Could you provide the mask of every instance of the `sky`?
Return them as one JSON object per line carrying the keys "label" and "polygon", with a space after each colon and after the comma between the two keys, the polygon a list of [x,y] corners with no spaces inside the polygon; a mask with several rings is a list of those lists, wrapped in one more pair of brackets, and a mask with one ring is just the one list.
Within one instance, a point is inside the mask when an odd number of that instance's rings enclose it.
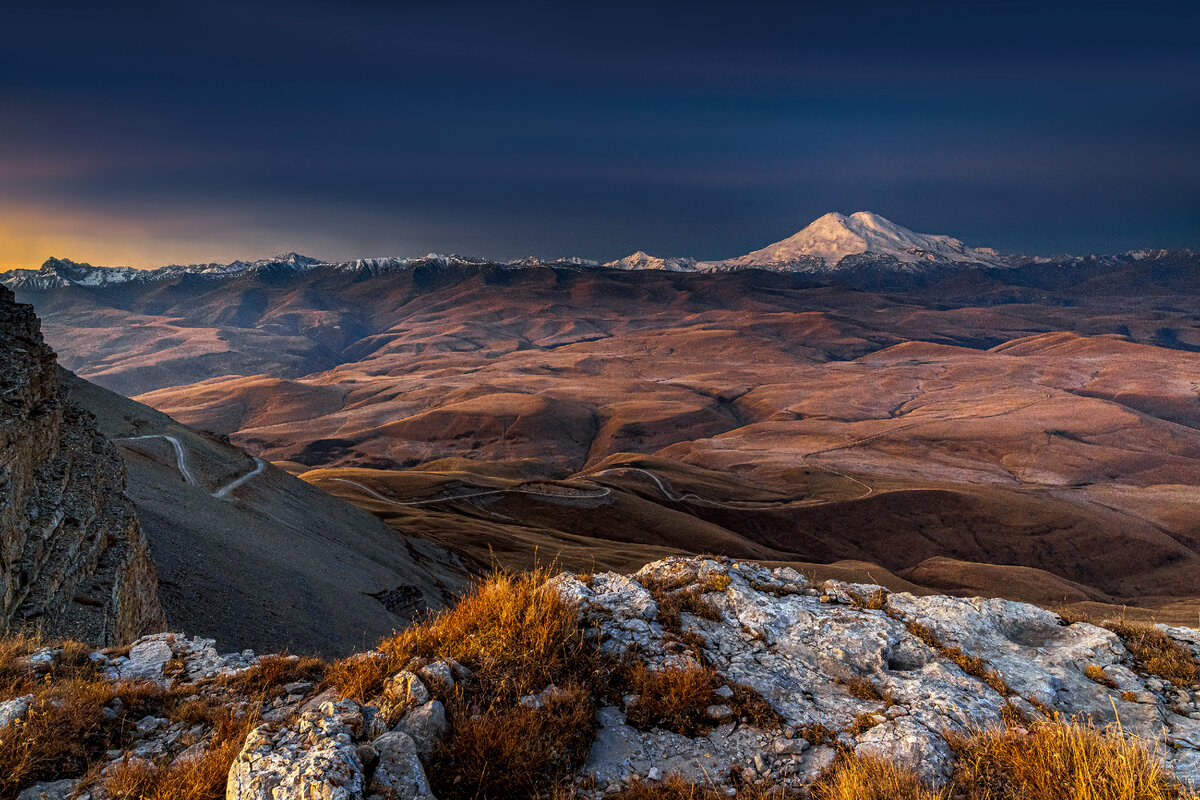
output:
{"label": "sky", "polygon": [[146,266],[256,258],[292,250],[328,259],[451,252],[495,258],[580,256],[608,260],[634,251],[712,259],[736,256],[790,235],[824,212],[870,210],[920,232],[952,234],[973,245],[1037,254],[1112,252],[1152,246],[1200,247],[1200,2],[1035,2],[706,4],[384,2],[221,2],[65,3],[49,0],[6,9],[0,59],[0,267],[30,267],[53,255],[96,264]]}

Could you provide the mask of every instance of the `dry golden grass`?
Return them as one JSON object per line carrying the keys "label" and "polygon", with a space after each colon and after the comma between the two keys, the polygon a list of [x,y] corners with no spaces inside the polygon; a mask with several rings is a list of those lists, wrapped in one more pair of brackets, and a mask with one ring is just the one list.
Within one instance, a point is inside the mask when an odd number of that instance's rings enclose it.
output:
{"label": "dry golden grass", "polygon": [[1010,697],[1015,693],[1001,675],[988,667],[985,662],[978,658],[967,654],[956,646],[949,646],[942,642],[932,630],[918,622],[909,620],[906,624],[907,629],[915,636],[937,651],[940,655],[956,664],[966,673],[981,680],[1003,696]]}
{"label": "dry golden grass", "polygon": [[739,719],[763,730],[773,730],[781,727],[785,719],[773,708],[761,694],[751,687],[733,682],[727,683],[733,691],[733,697],[728,702]]}
{"label": "dry golden grass", "polygon": [[97,782],[113,800],[222,800],[226,795],[226,785],[229,771],[256,719],[252,714],[237,718],[230,709],[225,709],[223,715],[212,721],[213,729],[202,753],[193,758],[167,763],[155,763],[140,759],[125,759],[112,767]]}
{"label": "dry golden grass", "polygon": [[853,736],[857,737],[874,727],[880,724],[885,720],[876,714],[865,712],[857,715],[850,726],[849,731]]}
{"label": "dry golden grass", "polygon": [[1115,689],[1119,686],[1114,680],[1105,673],[1104,669],[1098,665],[1094,664],[1088,664],[1084,669],[1084,675],[1089,679],[1096,683],[1104,686],[1110,689]]}
{"label": "dry golden grass", "polygon": [[672,774],[657,782],[647,782],[640,779],[634,779],[615,796],[614,800],[784,800],[791,795],[785,790],[774,786],[743,783],[737,786],[736,793],[732,797],[714,786],[690,782],[676,774]]}
{"label": "dry golden grass", "polygon": [[999,730],[948,739],[958,758],[953,784],[956,796],[965,800],[1196,800],[1196,795],[1181,787],[1142,743],[1128,740],[1116,729],[1101,730],[1075,723],[1038,722],[1026,731]]}
{"label": "dry golden grass", "polygon": [[886,610],[888,593],[886,589],[881,587],[871,591],[865,595],[859,593],[851,590],[847,590],[852,606],[859,609],[878,610]]}
{"label": "dry golden grass", "polygon": [[493,705],[487,708],[474,707],[462,699],[452,702],[447,710],[454,721],[453,731],[433,758],[428,771],[436,797],[523,798],[544,796],[566,782],[586,757],[596,729],[596,707],[587,687],[569,686],[547,698],[544,708],[537,710],[519,705]]}
{"label": "dry golden grass", "polygon": [[[72,677],[44,685],[38,690],[24,719],[0,731],[0,797],[15,796],[17,791],[38,780],[50,780],[83,774],[94,760],[102,756],[105,751],[125,744],[129,726],[124,724],[125,719],[136,719],[161,707],[163,690],[154,684],[132,683],[115,684],[98,680]],[[117,697],[124,703],[123,716],[113,720],[104,720],[104,708]]]}
{"label": "dry golden grass", "polygon": [[553,591],[542,589],[548,575],[541,571],[515,575],[499,574],[476,586],[455,608],[449,609],[380,643],[383,659],[353,657],[333,664],[326,678],[343,696],[363,700],[379,692],[386,678],[400,670],[414,657],[429,659],[455,659],[472,670],[482,692],[493,696],[514,699],[593,668],[592,648],[586,644],[574,609]]}
{"label": "dry golden grass", "polygon": [[626,710],[626,718],[631,725],[643,729],[659,727],[679,733],[694,735],[708,732],[714,725],[705,712],[709,706],[719,704],[719,698],[714,693],[719,684],[717,676],[709,667],[672,667],[660,670],[652,670],[640,665],[633,669],[630,676],[631,689],[638,697]]}
{"label": "dry golden grass", "polygon": [[318,658],[308,657],[294,657],[284,654],[264,656],[253,666],[233,676],[222,679],[219,684],[239,694],[260,698],[282,696],[286,693],[283,686],[289,683],[302,681],[318,683],[324,678],[327,667],[326,663]]}
{"label": "dry golden grass", "polygon": [[810,791],[811,800],[945,800],[947,793],[936,790],[920,779],[912,772],[887,761],[871,758],[858,757],[848,753],[841,753],[830,768],[817,778]]}
{"label": "dry golden grass", "polygon": [[[548,576],[543,571],[512,576],[501,573],[478,585],[457,605],[380,643],[381,657],[353,657],[333,664],[325,679],[343,695],[365,701],[379,693],[386,680],[414,660],[455,659],[474,673],[450,695],[437,687],[451,723],[451,732],[431,761],[428,769],[438,797],[470,799],[529,797],[531,793],[550,793],[584,760],[595,731],[596,698],[612,694],[612,684],[625,669],[599,653],[594,643],[585,639],[576,611],[555,592],[543,588]],[[563,688],[539,711],[519,705],[521,696],[539,693],[551,683]]]}
{"label": "dry golden grass", "polygon": [[799,729],[798,734],[812,745],[815,746],[821,745],[838,746],[837,732],[820,723],[811,723]]}
{"label": "dry golden grass", "polygon": [[1001,718],[1004,725],[1008,727],[1018,727],[1023,728],[1029,725],[1030,721],[1026,714],[1019,708],[1012,703],[1010,699],[1001,709]]}
{"label": "dry golden grass", "polygon": [[862,700],[884,702],[890,705],[894,703],[894,698],[886,691],[882,690],[866,677],[857,675],[847,679],[836,679],[835,682],[845,688],[851,696]]}
{"label": "dry golden grass", "polygon": [[681,612],[687,612],[702,618],[716,621],[721,619],[720,611],[703,596],[708,593],[725,591],[732,582],[727,575],[713,574],[693,584],[684,579],[673,581],[648,578],[642,581],[643,585],[655,600],[658,607],[658,620],[668,630],[679,632],[681,628]]}
{"label": "dry golden grass", "polygon": [[1143,672],[1163,678],[1176,686],[1189,686],[1200,683],[1200,665],[1189,649],[1176,642],[1160,630],[1149,624],[1124,619],[1120,620],[1105,620],[1102,625],[1120,637],[1134,658],[1136,666]]}
{"label": "dry golden grass", "polygon": [[[51,680],[61,680],[71,678],[93,678],[97,676],[96,668],[89,658],[92,649],[83,643],[72,641],[51,642],[37,635],[15,634],[0,639],[0,700],[24,695],[36,690],[38,686],[45,683],[48,675]],[[25,662],[25,658],[36,651],[46,647],[53,647],[63,649],[48,672],[35,671]]]}

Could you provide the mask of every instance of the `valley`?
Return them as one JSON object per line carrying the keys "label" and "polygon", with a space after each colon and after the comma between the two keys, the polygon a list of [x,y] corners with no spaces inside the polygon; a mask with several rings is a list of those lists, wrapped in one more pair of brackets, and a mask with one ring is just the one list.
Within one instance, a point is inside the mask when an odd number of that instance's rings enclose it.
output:
{"label": "valley", "polygon": [[[80,375],[230,443],[379,518],[397,532],[452,551],[475,573],[543,564],[579,570],[632,570],[665,555],[707,553],[792,566],[810,575],[878,582],[895,589],[1008,597],[1052,606],[1129,607],[1132,615],[1192,625],[1200,610],[1200,303],[1196,302],[1200,259],[1185,251],[1058,259],[1022,259],[907,231],[874,215],[827,215],[787,241],[724,263],[635,256],[603,266],[575,260],[502,264],[457,257],[370,260],[331,265],[294,255],[227,268],[170,268],[120,279],[54,263],[8,280],[42,315],[47,338]],[[169,464],[167,442],[125,442],[128,459],[153,450]],[[221,478],[228,484],[256,467],[252,460]]]}

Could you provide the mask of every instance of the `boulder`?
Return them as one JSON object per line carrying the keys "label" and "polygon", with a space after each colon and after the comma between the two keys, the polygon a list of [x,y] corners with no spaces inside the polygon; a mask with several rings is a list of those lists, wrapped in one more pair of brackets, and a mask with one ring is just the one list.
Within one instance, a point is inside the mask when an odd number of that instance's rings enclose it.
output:
{"label": "boulder", "polygon": [[305,712],[287,727],[261,726],[252,731],[230,770],[226,793],[227,800],[362,800],[365,780],[363,765],[351,738],[362,726],[362,714],[356,702],[346,700],[325,704],[317,711]]}
{"label": "boulder", "polygon": [[408,734],[394,730],[375,740],[372,744],[378,756],[378,764],[370,782],[370,792],[394,800],[435,800],[419,757],[416,743]]}
{"label": "boulder", "polygon": [[449,727],[442,702],[431,700],[422,706],[412,709],[403,717],[394,730],[406,734],[414,741],[418,753],[425,757],[435,750],[447,733]]}

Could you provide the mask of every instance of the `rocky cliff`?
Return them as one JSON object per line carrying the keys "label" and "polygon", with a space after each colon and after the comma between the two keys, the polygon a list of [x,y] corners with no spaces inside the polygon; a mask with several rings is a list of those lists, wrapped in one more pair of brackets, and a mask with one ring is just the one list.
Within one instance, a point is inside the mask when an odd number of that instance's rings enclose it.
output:
{"label": "rocky cliff", "polygon": [[0,289],[0,631],[39,630],[50,637],[68,637],[99,644],[125,643],[165,625],[157,594],[155,570],[144,543],[132,503],[125,495],[125,467],[116,449],[98,433],[88,414],[63,396],[54,352],[44,344],[32,307],[15,303],[11,291]]}
{"label": "rocky cliff", "polygon": [[[239,800],[513,797],[546,795],[526,789],[529,761],[544,756],[553,787],[574,786],[559,796],[631,798],[631,786],[652,785],[674,774],[733,796],[755,782],[799,794],[849,758],[874,758],[894,762],[933,786],[958,780],[956,740],[985,728],[1021,735],[1070,720],[1097,727],[1112,723],[1110,741],[1133,742],[1159,781],[1200,783],[1200,633],[1193,629],[1148,626],[1135,631],[1066,620],[1044,609],[1008,601],[888,593],[879,587],[829,581],[816,586],[794,571],[720,559],[670,558],[647,566],[634,575],[559,576],[533,591],[556,593],[582,638],[558,683],[520,682],[547,665],[529,661],[521,674],[495,672],[503,637],[535,652],[540,620],[519,621],[533,594],[461,639],[490,639],[477,651],[448,632],[464,633],[464,615],[449,615],[337,664],[243,652],[219,656],[212,642],[163,633],[142,639],[130,650],[85,655],[50,649],[21,657],[30,670],[62,676],[84,663],[113,698],[103,716],[124,733],[99,747],[85,786],[70,774],[40,774],[46,786],[99,800],[137,779],[162,788],[180,776],[207,775],[207,795]],[[27,695],[0,703],[0,745],[6,722],[33,713],[51,681],[41,680]],[[474,619],[504,604],[486,588],[462,605]],[[513,770],[490,780],[469,767],[476,756],[487,770]],[[610,677],[586,690],[574,680],[607,671]],[[497,762],[494,754],[515,751],[517,759]],[[1193,797],[1173,791],[1137,797]],[[996,797],[1021,797],[1020,786]],[[545,751],[528,743],[545,735]],[[550,719],[577,714],[555,728]],[[128,680],[150,681],[135,692]],[[145,686],[160,686],[157,702]]]}

